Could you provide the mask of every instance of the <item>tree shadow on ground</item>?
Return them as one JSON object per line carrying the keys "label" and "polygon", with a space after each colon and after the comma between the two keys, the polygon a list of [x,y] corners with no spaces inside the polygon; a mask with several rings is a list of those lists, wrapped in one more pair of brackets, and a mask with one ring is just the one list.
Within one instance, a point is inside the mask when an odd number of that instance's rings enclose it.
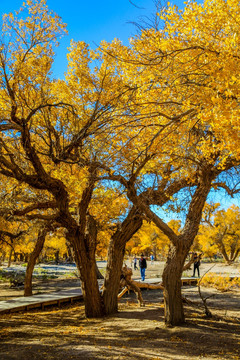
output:
{"label": "tree shadow on ground", "polygon": [[220,358],[225,360],[236,359],[240,354],[238,349],[240,337],[239,330],[240,322],[236,319],[226,319],[218,317],[208,320],[202,316],[202,310],[187,306],[186,311],[187,322],[184,326],[172,328],[166,328],[164,324],[164,311],[161,303],[147,304],[145,308],[140,308],[133,302],[127,305],[123,301],[120,305],[120,312],[113,316],[109,316],[102,319],[86,319],[84,315],[84,308],[82,304],[67,306],[61,309],[53,308],[43,311],[32,311],[28,313],[9,314],[0,316],[1,360],[41,360],[56,359],[60,360],[77,359],[93,360],[118,359],[151,359],[165,360],[192,359],[197,359],[201,356],[210,359]]}

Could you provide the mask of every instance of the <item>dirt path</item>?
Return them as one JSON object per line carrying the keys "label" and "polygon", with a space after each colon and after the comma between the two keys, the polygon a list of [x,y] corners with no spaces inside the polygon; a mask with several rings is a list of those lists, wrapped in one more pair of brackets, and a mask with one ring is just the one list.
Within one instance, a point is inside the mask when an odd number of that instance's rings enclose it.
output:
{"label": "dirt path", "polygon": [[197,302],[193,305],[185,305],[186,325],[181,327],[169,328],[164,327],[164,315],[161,291],[153,290],[149,291],[145,290],[143,296],[146,303],[144,308],[139,308],[134,294],[126,295],[119,304],[120,312],[114,316],[98,319],[87,320],[84,316],[84,309],[81,303],[59,309],[54,307],[44,311],[34,311],[26,313],[10,314],[0,316],[0,332],[1,360],[70,360],[94,360],[119,359],[134,360],[138,359],[159,360],[179,360],[186,359],[227,360],[240,359],[240,318],[239,303],[235,302],[240,293],[232,293],[224,294],[225,299],[224,303],[217,302],[212,309],[214,315],[212,319],[208,320],[204,317],[204,311],[193,294],[191,299]]}
{"label": "dirt path", "polygon": [[[83,304],[67,305],[62,308],[49,308],[43,311],[34,311],[23,313],[4,314],[0,316],[0,360],[6,360],[78,360],[82,359],[87,360],[125,359],[130,360],[142,359],[155,360],[180,360],[184,359],[229,360],[240,359],[240,291],[222,293],[214,289],[202,288],[203,297],[212,296],[207,303],[214,316],[210,319],[205,318],[203,306],[199,296],[197,287],[183,287],[183,296],[188,300],[185,304],[186,325],[181,327],[165,328],[164,321],[163,299],[161,290],[143,290],[143,296],[145,307],[139,308],[134,293],[126,294],[120,301],[118,314],[102,319],[85,320]],[[46,292],[79,285],[79,280],[60,278],[47,281],[36,281],[34,285],[34,292]],[[214,267],[215,272],[222,275],[239,274],[239,265],[227,267],[221,264]],[[9,285],[0,283],[1,298],[22,295],[23,289],[9,289]],[[161,276],[161,264],[156,263],[153,265],[149,264],[147,271],[147,277]],[[208,271],[210,264],[202,264],[201,271]],[[140,275],[137,269],[134,273],[135,279]]]}

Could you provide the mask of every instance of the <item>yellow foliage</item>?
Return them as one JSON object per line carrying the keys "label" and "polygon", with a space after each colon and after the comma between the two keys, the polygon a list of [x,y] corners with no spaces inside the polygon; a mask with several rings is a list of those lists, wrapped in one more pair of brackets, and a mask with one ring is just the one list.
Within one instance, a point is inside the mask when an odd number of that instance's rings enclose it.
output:
{"label": "yellow foliage", "polygon": [[217,253],[221,253],[224,257],[227,262],[234,261],[240,250],[240,233],[239,229],[240,223],[240,208],[234,205],[233,205],[226,210],[216,210],[218,207],[215,206],[211,215],[208,219],[208,223],[200,226],[199,233],[197,237],[202,250],[206,255],[211,257]]}
{"label": "yellow foliage", "polygon": [[240,278],[236,277],[235,278],[231,278],[228,276],[219,276],[214,274],[208,273],[210,274],[206,274],[201,280],[201,285],[207,287],[213,287],[221,291],[226,291],[230,290],[234,288],[240,288]]}
{"label": "yellow foliage", "polygon": [[[239,26],[240,14],[239,0],[206,1],[202,4],[192,1],[186,3],[183,12],[175,6],[169,6],[159,14],[165,25],[163,29],[146,29],[132,39],[130,46],[124,46],[117,38],[110,44],[103,41],[98,49],[92,50],[82,41],[72,41],[68,52],[68,68],[65,80],[52,80],[50,71],[58,38],[66,32],[66,27],[58,16],[49,11],[45,0],[28,1],[19,12],[4,15],[2,37],[8,39],[0,48],[1,62],[0,115],[3,120],[1,138],[1,170],[7,177],[14,177],[37,188],[35,194],[48,201],[58,197],[49,184],[56,179],[63,184],[67,195],[65,211],[77,225],[79,221],[79,204],[92,176],[90,169],[92,164],[97,167],[94,189],[88,211],[100,223],[98,253],[105,256],[108,242],[117,220],[124,216],[129,203],[125,196],[112,185],[108,188],[106,183],[98,181],[109,175],[114,176],[122,175],[126,182],[135,177],[140,190],[142,185],[149,187],[150,178],[154,177],[154,186],[169,184],[175,180],[197,181],[197,170],[206,167],[209,172],[219,174],[222,170],[230,168],[230,163],[238,164],[240,159],[239,130],[240,60],[239,56],[240,34]],[[167,253],[168,239],[153,225],[145,223],[142,228],[127,245],[128,251],[134,253],[155,251]],[[215,251],[214,244],[206,245],[206,229],[202,228],[199,238],[209,255]],[[49,241],[49,247],[64,249],[63,238],[53,238]],[[232,245],[232,238],[228,233],[226,252]],[[169,208],[175,209],[173,197],[169,197]],[[177,235],[178,224],[169,223]],[[55,210],[48,209],[43,214],[52,215]],[[27,205],[25,201],[18,203],[17,208]],[[217,234],[208,229],[211,239]],[[27,11],[28,17],[21,17]],[[42,184],[35,184],[39,178]],[[233,232],[238,236],[238,229]]]}
{"label": "yellow foliage", "polygon": [[[143,253],[148,254],[154,253],[156,256],[159,254],[166,257],[169,247],[170,241],[167,236],[162,233],[152,222],[143,221],[143,224],[141,228],[126,245],[126,252],[133,254],[139,254]],[[175,220],[171,220],[168,224],[169,228],[170,227],[174,230],[176,234],[179,234],[180,228],[181,226],[180,221]]]}
{"label": "yellow foliage", "polygon": [[53,235],[49,235],[46,237],[45,248],[46,250],[48,255],[51,256],[51,255],[53,256],[56,251],[59,251],[59,256],[62,257],[63,257],[63,255],[67,253],[66,241],[65,237],[62,237],[61,234],[51,234]]}

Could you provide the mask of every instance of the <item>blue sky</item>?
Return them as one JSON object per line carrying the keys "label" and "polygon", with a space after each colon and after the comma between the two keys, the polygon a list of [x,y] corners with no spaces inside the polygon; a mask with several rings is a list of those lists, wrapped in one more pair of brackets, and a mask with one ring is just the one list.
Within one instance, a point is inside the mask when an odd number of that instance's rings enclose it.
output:
{"label": "blue sky", "polygon": [[[47,4],[50,9],[57,13],[67,25],[69,35],[61,39],[60,46],[57,50],[56,58],[53,69],[54,75],[62,78],[67,65],[66,57],[67,49],[71,39],[84,41],[88,43],[91,47],[95,47],[95,44],[99,44],[101,40],[111,41],[117,37],[127,44],[129,38],[136,33],[136,29],[131,22],[139,22],[139,18],[146,16],[151,17],[155,11],[154,0],[120,0],[116,1],[110,0],[57,0],[47,0]],[[0,0],[0,15],[19,9],[22,4],[23,0],[14,0],[8,1],[4,0]],[[183,0],[173,0],[172,3],[177,5],[183,8]]]}

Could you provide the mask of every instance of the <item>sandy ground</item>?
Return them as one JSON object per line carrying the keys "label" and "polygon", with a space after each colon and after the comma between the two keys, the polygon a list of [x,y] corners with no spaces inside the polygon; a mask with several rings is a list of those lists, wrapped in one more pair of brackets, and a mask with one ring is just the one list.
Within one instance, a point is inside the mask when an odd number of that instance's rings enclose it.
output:
{"label": "sandy ground", "polygon": [[145,307],[139,308],[134,294],[127,295],[120,301],[118,314],[100,319],[86,319],[84,315],[84,307],[82,303],[66,306],[60,309],[56,308],[50,308],[43,311],[33,311],[26,313],[7,314],[0,316],[0,360],[48,360],[52,359],[65,360],[71,359],[78,360],[103,360],[110,359],[115,360],[119,359],[134,360],[138,359],[161,360],[203,359],[212,360],[227,360],[240,359],[240,322],[239,293],[220,294],[217,302],[209,303],[213,316],[210,320],[204,316],[204,310],[195,293],[189,288],[185,293],[195,303],[185,304],[186,324],[180,327],[166,328],[164,324],[164,312],[161,292],[156,290],[142,291],[145,302]]}
{"label": "sandy ground", "polygon": [[[202,288],[203,297],[210,297],[207,302],[213,316],[210,320],[205,317],[203,305],[198,293],[198,287],[183,287],[183,295],[186,300],[184,306],[186,318],[186,324],[180,327],[166,328],[164,324],[164,315],[162,291],[158,290],[142,290],[143,298],[145,302],[145,307],[139,307],[134,293],[126,294],[120,301],[118,314],[100,319],[86,319],[84,315],[84,306],[81,302],[59,308],[55,307],[50,307],[44,310],[34,310],[24,313],[5,314],[0,316],[0,360],[46,360],[55,359],[62,360],[75,359],[94,360],[119,359],[134,360],[138,359],[161,360],[203,359],[210,360],[227,360],[240,359],[240,291],[222,293],[214,289]],[[61,278],[42,282],[35,282],[35,291],[45,292],[79,285],[78,280]],[[223,275],[235,274],[239,276],[239,264],[229,267],[221,264],[214,267],[214,271]],[[160,276],[160,264],[149,265],[147,271],[147,277],[153,277]],[[22,290],[10,289],[5,287],[5,296],[12,296],[21,295]],[[201,264],[201,274],[209,270],[212,264]],[[134,271],[134,278],[139,277],[139,271]],[[4,289],[1,283],[1,294]]]}
{"label": "sandy ground", "polygon": [[[227,276],[240,276],[240,262],[236,262],[236,263],[229,265],[224,264],[226,263],[215,262],[217,263],[203,262],[202,262],[200,266],[200,276],[204,276],[203,275],[210,272],[218,275]],[[148,262],[148,266],[146,272],[146,278],[148,278],[161,277],[165,263],[163,262],[157,261],[152,264],[149,260]],[[183,276],[190,277],[193,275],[193,271],[191,267],[191,269],[187,271],[184,271]],[[133,270],[133,277],[141,279],[140,278],[140,274],[139,270]],[[131,262],[127,261],[126,262],[126,263],[129,267],[130,263]]]}

